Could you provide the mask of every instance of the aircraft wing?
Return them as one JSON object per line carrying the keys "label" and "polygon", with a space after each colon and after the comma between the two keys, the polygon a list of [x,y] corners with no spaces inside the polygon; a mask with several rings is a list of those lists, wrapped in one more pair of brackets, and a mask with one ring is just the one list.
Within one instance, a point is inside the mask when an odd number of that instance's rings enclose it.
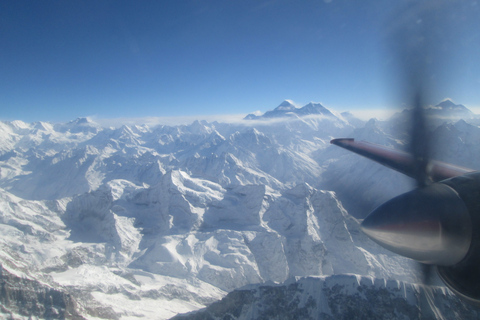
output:
{"label": "aircraft wing", "polygon": [[[415,170],[413,157],[408,153],[364,141],[357,141],[352,138],[340,138],[331,140],[331,144],[336,145],[372,160],[415,179]],[[472,172],[476,171],[474,170],[438,161],[431,161],[427,167],[428,173],[432,180],[435,182]]]}

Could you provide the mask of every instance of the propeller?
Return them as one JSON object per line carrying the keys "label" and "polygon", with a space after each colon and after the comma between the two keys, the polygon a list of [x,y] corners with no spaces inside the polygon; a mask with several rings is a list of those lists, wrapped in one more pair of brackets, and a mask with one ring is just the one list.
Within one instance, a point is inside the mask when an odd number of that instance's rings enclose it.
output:
{"label": "propeller", "polygon": [[[430,159],[430,141],[427,130],[427,119],[424,108],[424,104],[426,92],[425,91],[428,86],[428,65],[427,58],[431,49],[428,40],[428,36],[423,25],[425,22],[422,18],[422,22],[411,21],[410,24],[416,25],[419,30],[416,30],[410,36],[408,34],[399,39],[399,43],[408,39],[415,39],[404,44],[404,49],[403,54],[407,57],[402,59],[405,63],[405,71],[407,75],[406,79],[413,85],[411,96],[413,109],[412,112],[410,140],[408,145],[414,161],[414,176],[417,188],[422,188],[427,186],[431,183],[431,179],[427,170]],[[435,266],[430,264],[425,264],[418,262],[418,269],[421,276],[421,282],[426,285],[432,285],[432,277],[435,272]],[[410,29],[408,33],[412,33]]]}
{"label": "propeller", "polygon": [[[444,25],[447,20],[443,18],[452,1],[411,1],[400,14],[396,13],[396,18],[391,20],[387,35],[387,40],[398,62],[397,66],[403,74],[401,80],[400,93],[402,97],[406,97],[409,105],[413,107],[411,111],[410,131],[408,147],[413,159],[413,168],[416,187],[422,189],[431,185],[432,181],[429,171],[430,158],[432,149],[428,132],[428,120],[425,110],[426,103],[430,100],[435,75],[438,76],[440,67],[444,65],[445,59],[441,49],[441,39],[437,38],[438,32],[444,37],[448,25]],[[422,283],[426,285],[432,284],[435,265],[426,263],[419,263],[418,269],[421,276]],[[420,210],[428,212],[433,204],[423,203],[419,204],[415,203],[415,196],[405,198],[410,202],[408,210]]]}
{"label": "propeller", "polygon": [[461,298],[474,305],[480,306],[480,228],[476,228],[480,223],[480,172],[441,163],[430,159],[432,145],[428,136],[429,120],[424,106],[431,100],[431,95],[438,87],[440,74],[446,66],[448,52],[445,48],[455,48],[451,42],[453,38],[449,37],[450,24],[459,1],[437,0],[435,1],[410,1],[408,8],[391,19],[387,33],[390,47],[395,54],[399,69],[395,74],[400,74],[400,94],[413,107],[411,111],[409,143],[409,154],[364,142],[358,142],[353,139],[333,139],[331,143],[340,146],[414,178],[416,182],[416,189],[391,199],[377,208],[364,219],[361,225],[362,231],[379,244],[393,252],[415,260],[419,262],[418,270],[422,275],[422,283],[426,285],[419,302],[419,308],[429,310],[433,300],[429,286],[433,281],[433,269],[437,269],[437,274],[446,285]]}

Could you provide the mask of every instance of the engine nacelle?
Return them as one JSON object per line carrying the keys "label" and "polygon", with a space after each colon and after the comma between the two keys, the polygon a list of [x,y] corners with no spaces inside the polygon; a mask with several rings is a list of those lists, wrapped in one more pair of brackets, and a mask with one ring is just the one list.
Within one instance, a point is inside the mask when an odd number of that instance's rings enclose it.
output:
{"label": "engine nacelle", "polygon": [[464,258],[459,262],[450,266],[437,266],[438,273],[441,278],[450,289],[467,300],[477,305],[480,305],[480,173],[472,173],[441,181],[456,191],[467,207],[470,216],[472,228],[471,243],[468,251]]}
{"label": "engine nacelle", "polygon": [[375,241],[391,251],[426,264],[435,265],[441,278],[451,290],[471,302],[480,305],[480,173],[476,172],[448,179],[408,192],[390,200],[373,211],[362,223],[362,230]]}

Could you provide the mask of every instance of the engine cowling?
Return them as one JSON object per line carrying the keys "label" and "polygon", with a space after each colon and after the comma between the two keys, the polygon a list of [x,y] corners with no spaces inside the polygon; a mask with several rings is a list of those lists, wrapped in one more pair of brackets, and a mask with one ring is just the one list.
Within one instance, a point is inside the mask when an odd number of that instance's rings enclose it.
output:
{"label": "engine cowling", "polygon": [[451,290],[473,303],[480,304],[480,228],[472,226],[480,226],[480,172],[475,172],[452,178],[413,190],[394,198],[375,209],[362,223],[362,230],[376,242],[391,251],[423,263],[437,266],[439,276]]}
{"label": "engine cowling", "polygon": [[469,250],[463,259],[459,262],[453,265],[447,266],[437,266],[439,276],[451,290],[476,305],[480,305],[480,173],[476,172],[449,179],[442,182],[456,191],[467,207],[471,219],[472,233]]}

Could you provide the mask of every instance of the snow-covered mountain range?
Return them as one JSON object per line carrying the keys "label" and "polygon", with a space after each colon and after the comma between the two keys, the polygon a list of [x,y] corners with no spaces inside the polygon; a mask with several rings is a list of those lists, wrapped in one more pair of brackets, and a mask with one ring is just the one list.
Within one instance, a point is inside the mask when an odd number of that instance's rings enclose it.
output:
{"label": "snow-covered mountain range", "polygon": [[[400,127],[408,113],[399,114],[388,121],[371,120],[365,123],[349,114],[340,114],[314,102],[300,108],[285,100],[279,107],[260,116],[249,115],[241,124],[196,121],[189,125],[171,126],[128,126],[105,128],[87,118],[59,124],[14,122],[0,122],[0,274],[2,285],[0,314],[14,318],[131,319],[165,319],[211,305],[207,311],[183,316],[206,319],[223,310],[244,319],[261,317],[276,304],[295,303],[295,312],[303,312],[313,319],[324,313],[326,318],[337,318],[345,301],[362,292],[370,292],[354,303],[362,304],[381,291],[384,310],[398,307],[389,298],[405,306],[405,316],[425,313],[450,317],[452,308],[458,308],[458,315],[474,316],[478,314],[441,285],[429,294],[428,313],[418,297],[426,295],[414,263],[381,249],[360,232],[357,218],[362,218],[370,208],[412,187],[410,179],[328,144],[331,138],[347,136],[404,149],[404,132],[392,130]],[[461,120],[446,120],[432,129],[434,139],[445,148],[436,152],[437,158],[476,168],[480,149],[480,131],[474,116]],[[453,111],[456,118],[459,110],[443,102],[435,110]]]}

